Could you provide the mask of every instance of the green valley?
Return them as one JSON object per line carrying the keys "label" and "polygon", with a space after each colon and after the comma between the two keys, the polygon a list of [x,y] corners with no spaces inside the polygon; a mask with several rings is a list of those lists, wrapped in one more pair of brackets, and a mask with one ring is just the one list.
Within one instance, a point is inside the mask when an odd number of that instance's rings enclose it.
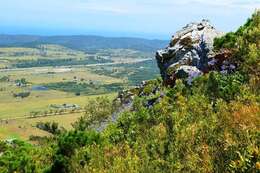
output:
{"label": "green valley", "polygon": [[[31,119],[35,123],[39,121],[55,121],[67,129],[72,128],[71,124],[84,114],[84,108],[88,101],[99,96],[109,96],[112,100],[118,91],[128,87],[132,87],[143,80],[152,79],[151,73],[156,65],[151,59],[154,53],[151,51],[144,51],[129,49],[123,49],[124,45],[116,49],[106,48],[96,50],[92,49],[87,52],[76,49],[67,48],[62,45],[54,44],[37,44],[25,46],[15,47],[10,46],[0,47],[0,119],[1,123],[0,128],[0,139],[22,139],[29,140],[30,136],[38,133],[41,136],[46,136],[47,133],[35,127],[35,124],[31,124]],[[60,108],[53,109],[51,105],[63,105],[63,104],[79,106],[79,110]],[[139,64],[143,63],[148,73],[139,78],[137,73],[140,73]],[[110,71],[105,70],[110,68]]]}
{"label": "green valley", "polygon": [[[52,36],[0,35],[0,173],[7,173],[187,173],[256,173],[260,172],[260,10],[256,10],[246,22],[235,31],[226,33],[220,32],[207,19],[190,23],[177,31],[168,44],[162,45],[166,41],[131,38],[111,38],[84,36]],[[110,9],[101,7],[109,14]],[[120,13],[127,11],[116,11]]]}

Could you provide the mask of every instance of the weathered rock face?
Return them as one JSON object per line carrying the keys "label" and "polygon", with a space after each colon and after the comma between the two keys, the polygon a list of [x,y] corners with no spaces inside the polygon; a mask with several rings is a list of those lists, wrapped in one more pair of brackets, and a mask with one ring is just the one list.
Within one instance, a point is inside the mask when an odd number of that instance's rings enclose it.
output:
{"label": "weathered rock face", "polygon": [[187,78],[189,83],[193,78],[198,76],[209,70],[209,66],[208,62],[212,61],[214,56],[213,47],[214,38],[219,37],[223,35],[223,33],[218,31],[210,24],[208,20],[203,20],[199,23],[191,23],[186,26],[181,30],[176,33],[173,37],[169,45],[166,49],[157,51],[156,56],[157,62],[160,69],[161,75],[163,79],[166,84],[170,85],[175,82],[176,78]]}

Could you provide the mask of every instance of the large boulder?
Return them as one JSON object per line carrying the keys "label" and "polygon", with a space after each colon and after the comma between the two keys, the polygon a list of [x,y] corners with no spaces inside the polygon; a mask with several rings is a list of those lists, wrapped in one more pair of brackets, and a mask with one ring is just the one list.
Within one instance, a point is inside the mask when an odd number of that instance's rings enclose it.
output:
{"label": "large boulder", "polygon": [[[160,69],[161,75],[165,83],[172,84],[178,78],[186,77],[190,82],[193,76],[197,76],[209,70],[208,62],[212,61],[214,56],[213,48],[214,38],[219,37],[223,35],[223,33],[218,31],[210,24],[208,20],[203,20],[198,23],[191,23],[186,26],[179,31],[173,36],[169,46],[165,49],[157,51],[156,56],[157,62]],[[187,75],[178,75],[182,72]]]}

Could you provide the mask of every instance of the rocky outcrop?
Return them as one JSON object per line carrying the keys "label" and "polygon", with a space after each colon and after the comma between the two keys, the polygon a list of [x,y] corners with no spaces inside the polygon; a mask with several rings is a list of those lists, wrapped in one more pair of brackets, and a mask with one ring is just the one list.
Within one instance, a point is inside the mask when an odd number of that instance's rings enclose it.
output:
{"label": "rocky outcrop", "polygon": [[[191,23],[186,26],[179,31],[173,36],[171,41],[168,47],[162,50],[157,51],[156,56],[157,63],[160,70],[164,85],[174,86],[176,79],[185,79],[188,84],[191,85],[194,78],[199,76],[212,70],[227,72],[234,69],[236,67],[228,61],[230,56],[232,55],[232,51],[228,50],[222,50],[218,52],[213,52],[213,47],[214,39],[223,35],[224,33],[217,31],[207,20],[203,20],[198,23]],[[162,87],[162,81],[150,80],[152,81],[143,81],[140,85],[128,90],[126,90],[119,92],[117,99],[122,105],[126,105],[131,104],[135,96],[147,96],[151,98],[147,103],[146,106],[149,107],[151,106],[163,97],[164,93],[160,91],[160,87]]]}
{"label": "rocky outcrop", "polygon": [[214,38],[219,37],[223,35],[223,33],[218,31],[210,24],[208,20],[203,20],[198,23],[191,23],[186,26],[179,31],[173,36],[171,41],[169,45],[166,49],[157,51],[156,56],[157,62],[160,69],[161,75],[166,85],[172,85],[177,78],[186,78],[188,83],[191,83],[192,79],[204,73],[205,72],[209,71],[209,62],[213,60],[215,56],[213,49]]}
{"label": "rocky outcrop", "polygon": [[144,81],[139,85],[134,88],[126,90],[120,91],[115,101],[119,102],[122,105],[127,105],[132,104],[133,101],[135,96],[142,97],[144,96],[151,97],[151,100],[148,101],[147,106],[148,107],[150,106],[160,98],[161,97],[157,97],[158,95],[162,95],[162,93],[159,93],[161,88],[161,80],[159,80],[155,79],[155,80]]}

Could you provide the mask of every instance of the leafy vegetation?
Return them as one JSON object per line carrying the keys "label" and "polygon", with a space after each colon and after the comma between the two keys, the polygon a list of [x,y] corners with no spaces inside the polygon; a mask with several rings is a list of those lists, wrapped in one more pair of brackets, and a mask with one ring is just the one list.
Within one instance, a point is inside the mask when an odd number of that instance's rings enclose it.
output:
{"label": "leafy vegetation", "polygon": [[[43,170],[45,165],[38,165],[37,162],[36,158],[40,156],[43,160],[44,159],[43,155],[40,155],[45,151],[41,150],[41,151],[35,148],[31,145],[21,141],[15,140],[10,140],[12,141],[5,142],[1,142],[0,145],[1,158],[0,159],[0,169],[2,173],[16,172],[20,172],[31,173],[38,171]],[[46,160],[48,164],[49,164],[47,160]],[[38,151],[39,153],[36,152]]]}
{"label": "leafy vegetation", "polygon": [[73,130],[60,133],[51,137],[44,143],[39,144],[40,147],[34,146],[18,141],[12,143],[4,142],[0,144],[0,167],[3,172],[43,172],[47,173],[116,172],[148,172],[155,173],[164,172],[231,172],[235,173],[246,172],[256,173],[260,171],[260,122],[259,67],[259,30],[260,12],[256,12],[250,20],[236,32],[227,35],[215,41],[216,50],[223,48],[233,50],[232,61],[238,67],[236,71],[231,73],[211,72],[194,80],[191,85],[187,85],[183,80],[177,80],[175,86],[171,87],[163,86],[159,80],[150,81],[140,92],[136,88],[138,95],[133,101],[131,109],[120,110],[115,123],[111,124],[101,132],[97,132],[92,125],[97,124],[112,116],[115,111],[113,103],[105,98],[98,98],[87,105],[85,109],[85,116],[76,122]]}
{"label": "leafy vegetation", "polygon": [[0,78],[0,82],[7,82],[11,79],[7,76],[4,76]]}
{"label": "leafy vegetation", "polygon": [[84,65],[105,63],[118,62],[128,62],[129,60],[140,59],[145,59],[149,58],[154,55],[152,51],[139,51],[135,49],[119,49],[121,48],[115,49],[106,48],[100,49],[87,51],[79,51],[77,48],[71,49],[67,47],[63,47],[61,43],[56,45],[52,44],[39,44],[39,45],[23,47],[0,47],[0,69],[19,68],[41,67],[54,66],[63,66]]}
{"label": "leafy vegetation", "polygon": [[31,60],[24,61],[26,60],[18,61],[15,65],[15,67],[20,68],[37,67],[54,66],[63,66],[80,65],[94,64],[103,63],[109,63],[113,62],[113,61],[100,58],[96,59],[91,59],[87,58],[83,60],[67,59],[45,59],[41,58],[43,59]]}
{"label": "leafy vegetation", "polygon": [[237,64],[237,65],[243,73],[250,75],[259,76],[260,66],[259,58],[260,54],[260,12],[259,10],[254,13],[252,17],[253,18],[248,19],[248,20],[245,25],[240,27],[237,31],[233,33],[229,33],[225,36],[221,38],[217,38],[214,43],[215,49],[230,49],[234,52],[232,57],[232,61]]}
{"label": "leafy vegetation", "polygon": [[13,95],[15,97],[19,97],[23,99],[24,98],[29,97],[31,93],[29,92],[21,92],[16,94],[15,92]]}
{"label": "leafy vegetation", "polygon": [[116,111],[116,107],[114,106],[110,98],[104,97],[98,97],[94,100],[91,100],[86,106],[84,112],[85,110],[85,115],[82,117],[75,123],[73,125],[74,129],[80,131],[84,131],[88,129],[93,129],[91,128],[99,126],[101,122],[111,118],[110,116]]}
{"label": "leafy vegetation", "polygon": [[99,67],[92,68],[92,71],[98,74],[103,75],[107,75],[113,77],[121,78],[129,80],[128,81],[128,85],[131,86],[139,85],[142,81],[149,80],[150,80],[157,77],[159,73],[159,71],[156,66],[156,61],[154,60],[148,60],[146,61],[133,64],[128,64],[112,65],[104,67],[98,68]]}
{"label": "leafy vegetation", "polygon": [[59,129],[58,123],[54,122],[48,122],[42,123],[44,122],[38,122],[36,125],[36,127],[40,129],[48,132],[52,134],[60,134],[63,129]]}
{"label": "leafy vegetation", "polygon": [[26,86],[29,82],[25,80],[27,79],[24,78],[19,79],[15,80],[16,85],[19,86]]}
{"label": "leafy vegetation", "polygon": [[62,91],[75,93],[75,95],[85,94],[86,95],[95,95],[107,93],[115,92],[122,89],[122,84],[118,83],[108,84],[96,84],[92,82],[88,83],[82,82],[84,83],[72,82],[61,82],[57,83],[50,83],[45,85],[47,88],[55,90],[60,90]]}

